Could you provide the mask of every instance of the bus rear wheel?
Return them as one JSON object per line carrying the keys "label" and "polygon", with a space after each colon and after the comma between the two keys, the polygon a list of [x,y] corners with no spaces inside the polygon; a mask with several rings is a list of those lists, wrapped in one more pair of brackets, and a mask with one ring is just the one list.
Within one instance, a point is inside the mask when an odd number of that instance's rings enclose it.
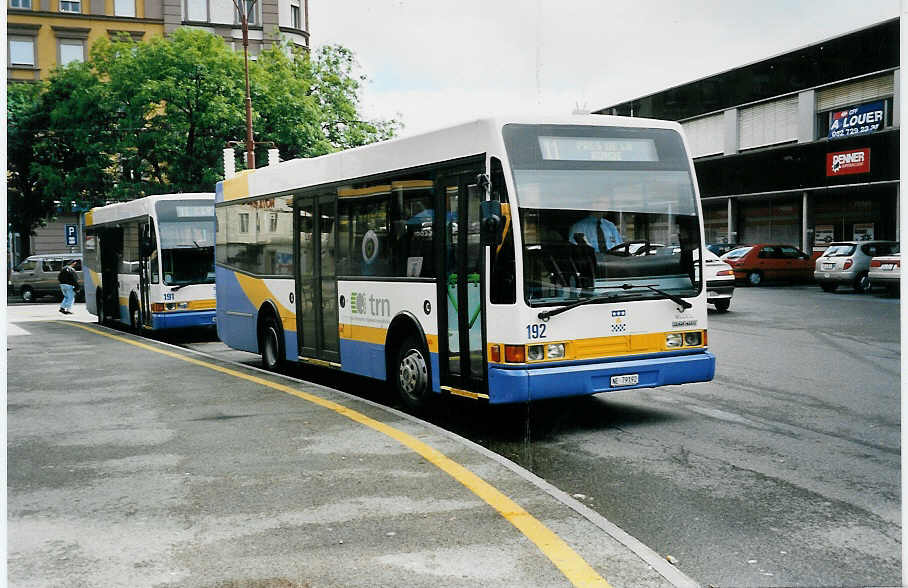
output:
{"label": "bus rear wheel", "polygon": [[275,371],[279,369],[283,363],[282,344],[282,329],[274,317],[270,316],[265,319],[260,337],[260,347],[262,358],[262,364],[264,368],[270,371]]}
{"label": "bus rear wheel", "polygon": [[415,337],[411,336],[405,339],[397,351],[396,358],[394,376],[396,390],[405,406],[413,411],[420,411],[427,407],[430,393],[429,385],[428,355],[420,341]]}
{"label": "bus rear wheel", "polygon": [[141,312],[137,304],[134,301],[130,306],[130,327],[133,333],[140,333],[142,323]]}

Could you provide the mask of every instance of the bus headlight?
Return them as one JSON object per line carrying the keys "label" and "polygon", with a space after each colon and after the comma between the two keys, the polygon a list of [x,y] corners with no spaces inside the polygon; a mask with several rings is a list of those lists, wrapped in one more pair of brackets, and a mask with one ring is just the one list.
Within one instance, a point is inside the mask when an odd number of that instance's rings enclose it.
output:
{"label": "bus headlight", "polygon": [[174,310],[176,306],[175,305],[174,303],[167,303],[166,302],[165,307],[167,310]]}
{"label": "bus headlight", "polygon": [[178,306],[180,309],[184,309],[188,308],[188,302],[180,302],[179,301]]}
{"label": "bus headlight", "polygon": [[527,353],[527,359],[530,361],[538,361],[544,359],[544,345],[529,345]]}
{"label": "bus headlight", "polygon": [[700,332],[688,332],[684,334],[684,346],[697,346],[701,345],[702,341],[701,334]]}
{"label": "bus headlight", "polygon": [[673,347],[682,347],[682,335],[679,333],[670,333],[666,335],[666,347],[672,348]]}
{"label": "bus headlight", "polygon": [[565,347],[564,343],[557,343],[553,344],[548,344],[546,350],[546,357],[549,359],[560,359],[564,358],[565,354]]}

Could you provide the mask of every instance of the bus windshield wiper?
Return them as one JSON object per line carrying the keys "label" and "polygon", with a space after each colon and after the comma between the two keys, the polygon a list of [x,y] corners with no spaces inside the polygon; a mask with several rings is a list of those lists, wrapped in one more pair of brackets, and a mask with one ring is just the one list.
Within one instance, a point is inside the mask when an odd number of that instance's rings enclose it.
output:
{"label": "bus windshield wiper", "polygon": [[626,284],[622,284],[620,288],[624,289],[641,288],[646,288],[663,296],[675,302],[685,310],[692,307],[692,304],[684,299],[676,295],[657,288],[652,285],[644,284],[636,285]]}
{"label": "bus windshield wiper", "polygon": [[617,293],[604,293],[577,301],[558,308],[541,312],[537,315],[539,319],[546,321],[551,317],[570,310],[577,307],[613,298],[617,296]]}
{"label": "bus windshield wiper", "polygon": [[[580,300],[558,308],[541,312],[537,315],[539,319],[546,321],[551,317],[562,313],[577,307],[614,298],[620,294],[617,293],[607,293]],[[652,285],[644,284],[636,285],[625,283],[618,286],[612,286],[609,288],[616,288],[624,290],[630,290],[636,288],[647,288],[671,300],[676,303],[684,309],[692,308],[692,304],[678,296],[657,288]]]}

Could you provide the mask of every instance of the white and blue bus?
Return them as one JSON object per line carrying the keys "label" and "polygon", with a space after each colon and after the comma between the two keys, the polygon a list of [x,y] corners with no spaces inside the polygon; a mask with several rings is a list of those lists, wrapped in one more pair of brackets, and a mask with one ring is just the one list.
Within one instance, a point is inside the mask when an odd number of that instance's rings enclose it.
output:
{"label": "white and blue bus", "polygon": [[157,195],[91,209],[83,215],[82,246],[86,307],[100,322],[117,321],[128,325],[135,331],[214,326],[215,304],[214,240],[215,236],[214,201],[213,192]]}
{"label": "white and blue bus", "polygon": [[237,175],[216,185],[217,328],[221,340],[232,347],[262,354],[264,366],[274,369],[284,361],[299,361],[390,381],[408,406],[418,408],[435,394],[452,394],[502,403],[707,381],[714,376],[715,360],[707,346],[706,294],[701,276],[702,220],[694,170],[679,124],[637,118],[587,117],[485,119],[413,137],[383,142],[315,158],[294,160]]}

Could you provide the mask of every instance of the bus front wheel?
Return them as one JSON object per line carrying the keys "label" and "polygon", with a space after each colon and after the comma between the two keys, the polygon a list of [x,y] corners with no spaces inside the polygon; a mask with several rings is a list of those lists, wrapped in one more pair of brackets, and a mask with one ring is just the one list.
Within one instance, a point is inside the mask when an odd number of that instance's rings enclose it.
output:
{"label": "bus front wheel", "polygon": [[423,346],[416,337],[410,336],[403,341],[402,345],[398,348],[396,356],[395,382],[397,391],[404,404],[410,409],[416,411],[424,409],[428,403],[430,391],[430,385],[427,354]]}
{"label": "bus front wheel", "polygon": [[281,338],[281,328],[274,317],[269,317],[265,319],[260,337],[260,345],[263,367],[270,371],[275,371],[280,368],[283,360]]}

